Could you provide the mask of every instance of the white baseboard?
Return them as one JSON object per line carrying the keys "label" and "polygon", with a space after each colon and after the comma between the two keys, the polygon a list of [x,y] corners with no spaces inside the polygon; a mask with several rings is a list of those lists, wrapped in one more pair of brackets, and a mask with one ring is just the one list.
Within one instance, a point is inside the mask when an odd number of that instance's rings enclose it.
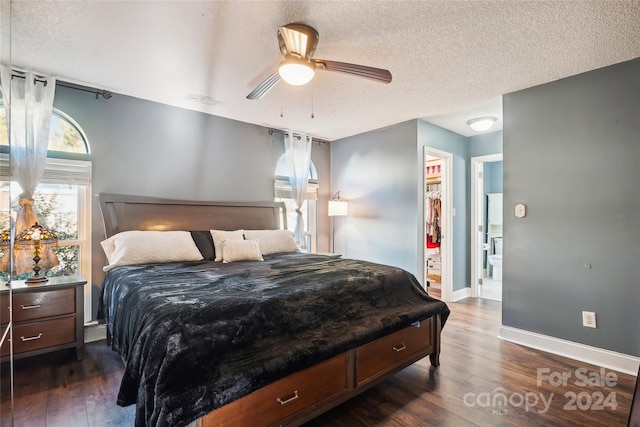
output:
{"label": "white baseboard", "polygon": [[98,324],[97,322],[89,322],[84,325],[84,339],[85,343],[103,340],[107,339],[106,338],[106,325],[102,324]]}
{"label": "white baseboard", "polygon": [[471,297],[471,289],[470,287],[466,287],[452,292],[451,297],[451,302],[456,302],[466,298]]}
{"label": "white baseboard", "polygon": [[640,357],[636,357],[579,343],[574,342],[536,333],[506,326],[501,326],[499,334],[499,338],[511,342],[533,348],[587,363],[621,372],[630,375],[637,376],[640,363]]}

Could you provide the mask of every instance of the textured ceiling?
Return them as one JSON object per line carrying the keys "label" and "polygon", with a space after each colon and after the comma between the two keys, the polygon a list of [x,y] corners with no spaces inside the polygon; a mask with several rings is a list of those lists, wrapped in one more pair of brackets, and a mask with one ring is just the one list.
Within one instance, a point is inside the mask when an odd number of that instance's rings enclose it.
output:
{"label": "textured ceiling", "polygon": [[[149,100],[265,126],[304,132],[330,141],[419,117],[468,136],[474,133],[465,125],[468,119],[489,113],[501,117],[501,95],[589,70],[640,57],[640,1],[523,1],[519,0],[375,1],[64,1],[12,1],[12,57],[13,65],[55,75],[60,79]],[[337,73],[320,71],[308,86],[294,87],[281,82],[261,100],[250,101],[244,97],[274,70],[281,59],[276,39],[277,26],[298,21],[312,26],[321,34],[315,57],[390,69],[394,81],[386,85]],[[211,97],[208,102],[193,101],[193,95]]]}

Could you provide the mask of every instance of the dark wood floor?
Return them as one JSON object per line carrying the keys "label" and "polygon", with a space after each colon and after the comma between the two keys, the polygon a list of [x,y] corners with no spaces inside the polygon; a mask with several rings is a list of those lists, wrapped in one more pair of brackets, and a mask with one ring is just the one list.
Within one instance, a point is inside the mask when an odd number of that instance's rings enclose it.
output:
{"label": "dark wood floor", "polygon": [[[502,341],[497,338],[501,309],[500,302],[476,299],[450,304],[452,314],[443,331],[441,367],[434,371],[429,365],[428,358],[415,364],[361,395],[308,423],[305,427],[410,426],[608,426],[626,426],[635,377],[618,373],[615,386],[576,387],[575,369],[583,368],[588,375],[601,372],[596,367]],[[87,345],[84,361],[76,361],[73,352],[64,351],[51,355],[15,361],[14,425],[20,427],[73,427],[132,426],[133,407],[121,408],[114,403],[123,366],[117,355],[100,342]],[[566,386],[551,386],[547,380],[537,386],[537,368],[548,368],[550,374],[571,373]],[[7,401],[8,391],[5,386],[2,391],[2,426],[11,426]],[[574,394],[578,399],[573,410],[571,398]],[[506,405],[500,406],[502,395],[508,399]],[[541,398],[551,402],[547,411]],[[601,411],[597,409],[598,402],[604,407]],[[527,398],[532,405],[525,408]],[[618,407],[613,407],[613,396]],[[534,395],[539,402],[534,405]]]}

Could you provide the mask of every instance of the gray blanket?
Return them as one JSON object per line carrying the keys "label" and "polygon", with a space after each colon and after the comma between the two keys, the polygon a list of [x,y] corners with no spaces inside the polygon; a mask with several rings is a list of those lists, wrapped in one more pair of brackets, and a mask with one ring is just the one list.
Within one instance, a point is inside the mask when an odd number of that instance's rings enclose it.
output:
{"label": "gray blanket", "polygon": [[225,264],[208,261],[130,266],[117,268],[109,272],[103,285],[100,312],[112,336],[111,346],[127,361],[117,402],[120,406],[136,404],[136,426],[182,426],[211,411],[296,371],[306,368],[355,347],[401,329],[417,321],[440,313],[443,325],[450,311],[445,304],[428,296],[413,275],[399,268],[361,261],[308,254],[292,253],[266,257],[264,262],[240,262]]}

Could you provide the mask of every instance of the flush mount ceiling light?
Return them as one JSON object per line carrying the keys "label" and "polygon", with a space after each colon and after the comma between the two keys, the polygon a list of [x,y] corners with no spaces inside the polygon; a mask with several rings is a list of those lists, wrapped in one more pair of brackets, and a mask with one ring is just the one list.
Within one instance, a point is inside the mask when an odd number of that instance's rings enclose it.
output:
{"label": "flush mount ceiling light", "polygon": [[308,61],[289,55],[284,61],[280,63],[278,70],[280,77],[286,82],[292,85],[299,86],[307,84],[314,76],[315,72],[314,66],[309,63]]}
{"label": "flush mount ceiling light", "polygon": [[497,120],[497,117],[492,117],[486,116],[488,117],[482,117],[471,119],[467,123],[473,130],[478,132],[485,131],[491,128]]}

